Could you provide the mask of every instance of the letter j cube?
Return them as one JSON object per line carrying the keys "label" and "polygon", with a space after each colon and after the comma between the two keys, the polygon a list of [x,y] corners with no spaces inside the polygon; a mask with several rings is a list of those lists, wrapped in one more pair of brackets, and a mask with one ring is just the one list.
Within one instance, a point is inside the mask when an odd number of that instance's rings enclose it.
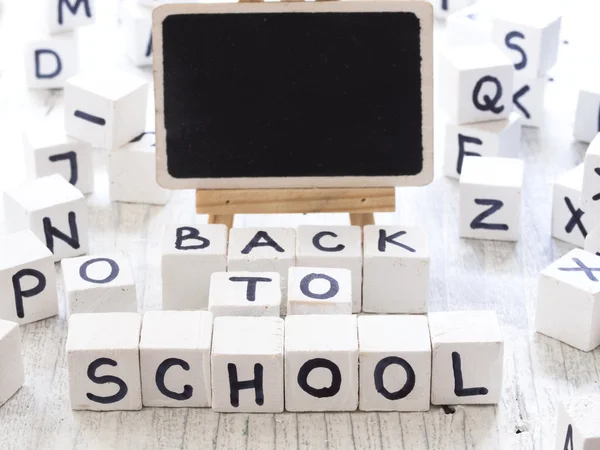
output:
{"label": "letter j cube", "polygon": [[523,161],[516,159],[493,157],[484,158],[478,157],[466,157],[463,165],[463,169],[460,180],[460,197],[459,230],[460,236],[466,238],[511,241],[517,241],[520,233],[520,224],[524,167]]}
{"label": "letter j cube", "polygon": [[114,410],[140,410],[142,406],[139,354],[139,341],[141,326],[141,316],[136,313],[92,313],[90,314],[76,314],[70,317],[66,347],[71,408],[77,410],[109,411]]}

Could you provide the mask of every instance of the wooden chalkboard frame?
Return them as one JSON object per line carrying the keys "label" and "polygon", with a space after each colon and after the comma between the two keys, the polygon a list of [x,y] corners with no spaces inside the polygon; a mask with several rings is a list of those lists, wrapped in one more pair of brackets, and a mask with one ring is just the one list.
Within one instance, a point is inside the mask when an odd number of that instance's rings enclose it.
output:
{"label": "wooden chalkboard frame", "polygon": [[[427,185],[433,178],[433,47],[432,37],[433,27],[433,18],[432,7],[428,2],[411,0],[370,1],[242,3],[196,4],[166,4],[155,9],[153,15],[153,43],[156,115],[156,163],[158,184],[171,189],[229,189],[341,188],[411,186]],[[176,178],[170,175],[167,168],[166,133],[164,123],[163,58],[162,23],[168,16],[176,14],[224,14],[247,13],[280,13],[282,12],[412,12],[420,19],[421,77],[422,130],[423,165],[420,173],[415,175],[393,176],[300,177]]]}

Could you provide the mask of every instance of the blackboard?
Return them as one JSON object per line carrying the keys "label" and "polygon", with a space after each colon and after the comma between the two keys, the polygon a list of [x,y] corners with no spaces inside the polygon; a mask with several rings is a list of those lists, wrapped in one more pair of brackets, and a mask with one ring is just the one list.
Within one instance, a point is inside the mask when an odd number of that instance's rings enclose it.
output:
{"label": "blackboard", "polygon": [[431,5],[413,1],[360,2],[205,4],[164,5],[155,11],[153,33],[157,123],[157,170],[159,183],[168,188],[207,188],[364,187],[426,184],[432,179],[432,106]]}

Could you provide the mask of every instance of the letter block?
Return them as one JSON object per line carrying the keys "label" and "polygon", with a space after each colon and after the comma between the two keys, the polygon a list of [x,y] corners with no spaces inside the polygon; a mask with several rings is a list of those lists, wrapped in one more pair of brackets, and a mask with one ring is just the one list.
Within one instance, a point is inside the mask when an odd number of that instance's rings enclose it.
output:
{"label": "letter block", "polygon": [[600,84],[595,77],[592,81],[588,81],[580,88],[578,96],[574,127],[574,138],[579,141],[590,143],[600,131]]}
{"label": "letter block", "polygon": [[513,100],[513,110],[521,115],[523,126],[538,128],[542,125],[544,116],[544,101],[546,77],[542,76],[534,78],[524,77],[515,72]]}
{"label": "letter block", "polygon": [[88,247],[88,212],[85,198],[81,192],[67,181],[60,175],[57,174],[32,180],[4,192],[4,213],[7,233],[14,233],[19,231],[30,230],[50,249],[54,256],[54,261],[87,253]]}
{"label": "letter block", "polygon": [[552,226],[552,237],[582,248],[589,230],[590,231],[594,222],[590,216],[580,207],[580,198],[582,189],[584,165],[582,164],[563,174],[555,181],[553,191]]}
{"label": "letter block", "polygon": [[363,311],[375,313],[394,313],[415,314],[426,313],[428,308],[429,280],[429,259],[428,238],[426,232],[421,228],[370,225],[364,227],[364,256]]}
{"label": "letter block", "polygon": [[22,350],[19,325],[11,321],[0,320],[0,354],[2,357],[2,370],[0,370],[0,407],[16,393],[24,385],[24,371]]}
{"label": "letter block", "polygon": [[530,6],[526,3],[520,3],[518,8],[503,8],[496,11],[493,24],[493,41],[511,60],[518,75],[529,78],[533,78],[544,75],[548,70],[554,66],[557,60],[561,22],[561,17],[550,7],[539,8]]}
{"label": "letter block", "polygon": [[47,318],[58,314],[58,302],[56,288],[56,277],[52,253],[48,249],[31,231],[24,231],[5,236],[0,239],[0,319],[6,319],[20,324],[24,324]]}
{"label": "letter block", "polygon": [[55,34],[73,30],[79,27],[95,23],[96,7],[96,0],[45,0],[49,32]]}
{"label": "letter block", "polygon": [[[172,192],[159,186],[156,180],[156,167],[155,136],[154,132],[148,132],[136,137],[125,146],[112,150],[109,155],[110,201],[159,205],[165,205],[170,198]],[[132,177],[133,172],[136,176]]]}
{"label": "letter block", "polygon": [[61,36],[55,36],[50,39],[44,39],[32,41],[28,41],[25,45],[25,70],[28,88],[63,88],[67,79],[75,75],[78,71],[79,66],[77,46],[74,34],[69,33]]}
{"label": "letter block", "polygon": [[112,312],[137,312],[136,288],[132,268],[126,256],[119,254],[111,255],[96,255],[65,259],[61,263],[63,275],[65,294],[67,301],[69,315],[77,313]]}
{"label": "letter block", "polygon": [[113,150],[128,143],[133,139],[139,136],[145,131],[146,111],[148,96],[148,83],[139,77],[130,74],[113,71],[109,73],[87,74],[77,75],[67,80],[65,87],[64,105],[65,117],[65,128],[67,133],[76,138],[89,143],[93,146]]}
{"label": "letter block", "polygon": [[517,158],[520,147],[522,119],[519,114],[512,112],[509,119],[461,125],[447,123],[445,127],[444,154],[444,174],[449,177],[459,179],[465,157],[470,156],[480,156],[485,157],[496,156]]}
{"label": "letter block", "polygon": [[352,314],[352,281],[350,269],[329,269],[302,267],[291,267],[289,271],[288,281],[287,314]]}
{"label": "letter block", "polygon": [[296,265],[303,267],[342,268],[350,270],[352,278],[352,312],[357,313],[361,311],[362,299],[362,229],[357,226],[306,226],[299,226],[297,230],[296,253]]}
{"label": "letter block", "polygon": [[[232,228],[230,232],[228,252],[228,271],[276,272],[280,273],[283,299],[287,297],[287,278],[289,268],[296,265],[296,231],[292,228]],[[286,302],[282,302],[282,314],[286,309]]]}
{"label": "letter block", "polygon": [[580,249],[575,249],[550,265],[541,272],[539,281],[535,327],[536,331],[584,351],[590,351],[600,345],[600,280],[600,257]]}
{"label": "letter block", "polygon": [[600,226],[596,226],[588,233],[585,239],[584,246],[584,250],[591,253],[595,254],[600,257]]}
{"label": "letter block", "polygon": [[583,177],[581,191],[579,202],[582,209],[588,214],[590,218],[596,222],[600,215],[600,133],[592,141],[589,145],[584,160]]}
{"label": "letter block", "polygon": [[432,379],[431,402],[435,405],[462,404],[495,404],[500,401],[503,375],[503,353],[504,343],[495,311],[455,311],[429,313],[429,324],[432,347]]}
{"label": "letter block", "polygon": [[134,64],[139,67],[152,66],[152,10],[137,4],[132,0],[124,1],[122,25],[125,35],[126,43],[125,41],[127,55]]}
{"label": "letter block", "polygon": [[513,75],[514,70],[510,61],[497,47],[491,44],[450,47],[443,50],[440,56],[440,75],[445,84],[440,90],[440,105],[452,123],[461,124],[503,119],[507,119],[512,111]]}
{"label": "letter block", "polygon": [[212,354],[212,409],[219,412],[257,412],[274,413],[283,412],[284,402],[283,366],[284,362],[284,321],[278,317],[220,317],[215,319],[214,324]]}
{"label": "letter block", "polygon": [[560,402],[558,409],[558,418],[556,444],[555,450],[595,450],[600,449],[600,412],[600,395],[588,395],[584,396],[571,398]]}
{"label": "letter block", "polygon": [[139,353],[139,343],[141,324],[141,315],[134,313],[94,313],[90,314],[75,314],[70,317],[66,348],[69,379],[70,403],[73,410],[109,411],[116,410],[140,410],[142,406]]}
{"label": "letter block", "polygon": [[198,225],[186,225],[180,224],[166,230],[162,250],[161,266],[162,280],[162,305],[164,310],[199,310],[208,308],[209,291],[211,275],[216,272],[223,272],[227,270],[227,248],[228,230],[226,226],[220,224]]}
{"label": "letter block", "polygon": [[434,16],[440,18],[444,18],[455,12],[467,7],[473,4],[477,0],[428,0],[433,6]]}
{"label": "letter block", "polygon": [[205,311],[151,311],[145,313],[143,318],[140,342],[140,359],[143,405],[150,407],[211,407],[211,384],[210,359],[212,335],[212,314]]}
{"label": "letter block", "polygon": [[358,316],[359,358],[360,401],[359,409],[363,411],[426,411],[430,409],[431,351],[428,323],[426,316],[402,315]]}
{"label": "letter block", "polygon": [[286,410],[295,412],[318,411],[352,411],[358,408],[358,354],[357,321],[355,315],[290,315],[285,318],[285,398]]}
{"label": "letter block", "polygon": [[61,175],[84,194],[92,193],[94,186],[93,157],[91,145],[67,136],[62,129],[62,124],[58,127],[54,124],[47,123],[31,129],[24,133],[23,138],[26,170],[29,178],[33,179],[56,174]]}
{"label": "letter block", "polygon": [[473,45],[473,43],[487,43],[491,41],[493,14],[486,5],[475,3],[475,4],[459,10],[449,15],[446,21],[446,25],[445,42],[450,45],[455,46]]}
{"label": "letter block", "polygon": [[520,221],[522,205],[522,189],[524,173],[524,161],[517,159],[492,157],[486,158],[468,157],[464,160],[460,183],[460,197],[459,232],[461,237],[466,238],[512,241],[518,240],[520,233]]}
{"label": "letter block", "polygon": [[214,317],[229,316],[252,316],[256,317],[265,316],[280,317],[282,297],[281,290],[281,278],[278,272],[217,272],[212,274],[211,278],[209,296],[209,310]]}

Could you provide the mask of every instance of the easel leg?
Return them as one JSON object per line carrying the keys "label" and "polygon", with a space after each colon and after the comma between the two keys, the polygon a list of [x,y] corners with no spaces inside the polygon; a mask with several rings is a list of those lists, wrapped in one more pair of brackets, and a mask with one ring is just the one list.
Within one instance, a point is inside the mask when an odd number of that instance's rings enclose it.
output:
{"label": "easel leg", "polygon": [[232,228],[233,226],[234,219],[234,215],[220,214],[210,214],[208,217],[208,223],[211,224],[223,224],[227,226],[228,228]]}
{"label": "easel leg", "polygon": [[372,225],[375,224],[374,217],[374,213],[350,213],[350,221],[351,225],[358,226]]}

